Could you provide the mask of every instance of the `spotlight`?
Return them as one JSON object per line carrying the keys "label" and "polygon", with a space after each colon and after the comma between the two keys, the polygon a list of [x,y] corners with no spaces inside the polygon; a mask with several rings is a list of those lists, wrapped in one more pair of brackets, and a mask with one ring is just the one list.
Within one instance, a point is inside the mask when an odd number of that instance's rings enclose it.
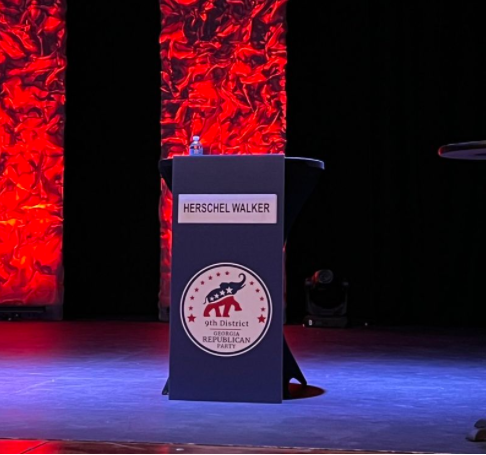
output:
{"label": "spotlight", "polygon": [[305,295],[306,315],[304,318],[304,325],[311,327],[336,327],[341,328],[346,326],[348,322],[347,313],[348,292],[349,284],[347,280],[341,277],[335,275],[333,271],[329,269],[322,269],[317,271],[310,277],[305,280]]}

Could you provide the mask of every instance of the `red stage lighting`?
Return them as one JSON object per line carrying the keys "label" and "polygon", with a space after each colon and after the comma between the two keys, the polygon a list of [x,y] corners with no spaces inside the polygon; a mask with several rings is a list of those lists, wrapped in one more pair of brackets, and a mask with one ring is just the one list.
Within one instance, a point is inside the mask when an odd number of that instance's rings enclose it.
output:
{"label": "red stage lighting", "polygon": [[65,90],[64,86],[65,54],[65,5],[63,0],[5,0],[0,3],[0,250],[0,309],[9,306],[21,306],[54,305],[62,303],[62,271],[61,248],[62,244],[63,148]]}
{"label": "red stage lighting", "polygon": [[[230,1],[222,0],[161,0],[162,24],[160,42],[162,69],[162,101],[161,118],[162,140],[162,158],[187,154],[192,135],[200,135],[205,154],[282,154],[285,150],[286,108],[285,75],[286,56],[285,35],[285,0]],[[160,299],[161,309],[168,308],[169,296],[172,199],[170,192],[163,182],[160,211],[162,254]]]}

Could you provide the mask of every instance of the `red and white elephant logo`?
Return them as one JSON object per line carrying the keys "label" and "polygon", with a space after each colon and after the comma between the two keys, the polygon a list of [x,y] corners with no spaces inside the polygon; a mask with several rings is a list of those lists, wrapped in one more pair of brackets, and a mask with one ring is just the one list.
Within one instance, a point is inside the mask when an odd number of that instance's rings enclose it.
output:
{"label": "red and white elephant logo", "polygon": [[206,267],[195,274],[188,282],[181,297],[180,312],[181,323],[188,337],[201,349],[210,354],[220,356],[232,356],[244,354],[255,347],[265,336],[272,320],[272,304],[270,294],[266,285],[256,272],[242,265],[233,263],[218,263]]}
{"label": "red and white elephant logo", "polygon": [[243,310],[234,295],[245,286],[246,275],[240,272],[241,281],[237,282],[223,282],[216,288],[207,294],[204,304],[206,305],[203,315],[205,317],[209,317],[213,316],[218,318],[222,317],[226,318],[230,316],[230,310],[239,311]]}

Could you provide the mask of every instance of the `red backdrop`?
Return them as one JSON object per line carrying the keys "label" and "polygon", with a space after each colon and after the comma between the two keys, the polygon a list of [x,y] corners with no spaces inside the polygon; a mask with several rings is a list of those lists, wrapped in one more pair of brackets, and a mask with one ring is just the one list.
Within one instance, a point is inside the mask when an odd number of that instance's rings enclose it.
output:
{"label": "red backdrop", "polygon": [[63,0],[0,0],[0,248],[0,305],[41,305],[62,303],[62,260],[61,256],[62,234],[63,144],[64,112],[65,28]]}
{"label": "red backdrop", "polygon": [[[286,49],[285,42],[285,0],[161,0],[162,26],[160,40],[162,67],[162,107],[161,111],[162,151],[163,158],[186,154],[192,135],[199,134],[206,154],[252,154],[285,153],[286,102],[285,81]],[[161,307],[167,307],[169,303],[171,226],[172,198],[163,182],[160,212],[162,253],[160,303]]]}

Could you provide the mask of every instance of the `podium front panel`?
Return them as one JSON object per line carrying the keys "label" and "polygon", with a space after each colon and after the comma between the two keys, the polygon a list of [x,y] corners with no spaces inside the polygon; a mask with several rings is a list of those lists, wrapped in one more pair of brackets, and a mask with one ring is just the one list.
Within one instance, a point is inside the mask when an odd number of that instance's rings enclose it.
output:
{"label": "podium front panel", "polygon": [[260,402],[282,402],[283,284],[284,157],[280,155],[262,155],[258,156],[223,156],[175,157],[173,163],[173,236],[170,329],[170,370],[169,399],[188,400]]}

